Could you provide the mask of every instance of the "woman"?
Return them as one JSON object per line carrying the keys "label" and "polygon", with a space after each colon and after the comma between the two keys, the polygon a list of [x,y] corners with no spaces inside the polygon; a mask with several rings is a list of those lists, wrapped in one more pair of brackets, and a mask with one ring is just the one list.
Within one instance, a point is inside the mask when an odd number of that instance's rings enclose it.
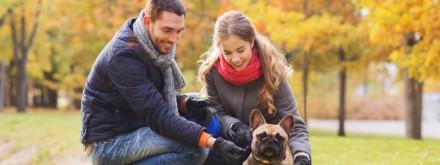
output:
{"label": "woman", "polygon": [[[292,70],[287,64],[283,54],[265,37],[257,33],[256,29],[248,17],[241,13],[236,11],[230,11],[225,13],[217,19],[215,26],[212,45],[210,49],[202,55],[202,59],[198,77],[204,87],[202,91],[211,102],[216,109],[222,121],[222,136],[233,141],[238,145],[243,146],[249,146],[251,141],[251,133],[249,129],[249,118],[250,112],[254,109],[258,109],[262,112],[268,123],[277,124],[282,118],[288,114],[294,114],[295,118],[295,124],[294,131],[289,138],[289,146],[291,147],[295,164],[310,164],[311,160],[311,148],[308,131],[297,110],[296,102],[287,80],[287,76],[291,74]],[[211,154],[205,164],[215,164]]]}

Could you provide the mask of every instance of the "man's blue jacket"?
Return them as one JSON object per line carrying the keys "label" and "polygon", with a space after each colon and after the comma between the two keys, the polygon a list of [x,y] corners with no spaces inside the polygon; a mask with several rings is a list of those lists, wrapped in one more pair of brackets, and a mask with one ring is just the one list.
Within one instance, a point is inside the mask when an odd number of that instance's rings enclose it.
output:
{"label": "man's blue jacket", "polygon": [[[162,73],[151,62],[135,36],[132,29],[135,19],[129,19],[115,35],[98,56],[87,78],[83,94],[81,108],[82,117],[81,140],[83,144],[105,140],[115,137],[116,135],[123,134],[133,131],[141,127],[149,127],[154,131],[162,136],[177,140],[190,145],[196,146],[199,140],[200,134],[206,129],[201,126],[187,120],[180,116],[175,114],[171,108],[166,102],[161,92],[164,87],[164,79]],[[182,95],[178,94],[176,100],[180,100]]]}

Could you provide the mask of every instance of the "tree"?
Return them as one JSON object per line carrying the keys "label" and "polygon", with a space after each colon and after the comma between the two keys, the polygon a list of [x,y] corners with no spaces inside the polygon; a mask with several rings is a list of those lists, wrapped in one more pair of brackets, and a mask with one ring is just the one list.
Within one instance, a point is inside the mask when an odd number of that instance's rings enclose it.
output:
{"label": "tree", "polygon": [[[32,46],[37,29],[38,25],[38,19],[40,12],[39,7],[41,4],[41,0],[36,4],[36,10],[33,14],[28,12],[30,8],[26,7],[27,3],[23,3],[20,7],[12,8],[8,9],[11,33],[12,42],[14,53],[14,62],[17,69],[17,92],[16,105],[19,112],[25,112],[27,101],[27,85],[28,77],[26,67],[27,60],[29,51],[31,46]],[[29,33],[27,23],[28,19],[32,19],[34,21],[31,28]],[[29,17],[25,14],[31,14],[35,16]],[[20,13],[16,12],[20,10]],[[30,33],[28,37],[26,36]]]}
{"label": "tree", "polygon": [[440,60],[440,41],[437,40],[440,36],[440,23],[437,21],[440,17],[440,8],[438,1],[428,0],[417,1],[415,0],[404,1],[397,3],[390,1],[368,0],[361,0],[359,4],[359,8],[370,12],[366,19],[370,26],[369,28],[370,40],[375,43],[379,43],[383,45],[388,45],[392,51],[381,58],[386,61],[392,61],[400,67],[405,81],[405,92],[406,130],[407,138],[421,139],[421,120],[422,106],[423,84],[424,80],[431,77],[435,78],[440,76],[440,63],[436,62]]}
{"label": "tree", "polygon": [[[5,85],[6,81],[5,82],[6,76],[6,67],[5,58],[1,57],[0,58],[0,113],[3,110],[4,102],[5,89]],[[4,15],[0,17],[0,28],[2,28],[3,24],[4,21],[6,17],[6,12]],[[5,43],[0,43],[0,50],[4,48]]]}
{"label": "tree", "polygon": [[213,26],[218,16],[218,11],[220,7],[220,3],[215,1],[194,0],[185,1],[186,10],[185,23],[186,28],[183,32],[182,36],[178,43],[176,54],[180,67],[184,70],[190,69],[191,70],[197,70],[197,66],[194,62],[200,59],[200,55],[204,53],[211,45],[210,44],[211,39],[213,30]]}
{"label": "tree", "polygon": [[6,71],[5,63],[3,59],[0,59],[0,73],[1,71],[0,78],[1,78],[0,81],[0,113],[3,109],[4,103],[5,87]]}
{"label": "tree", "polygon": [[86,3],[79,1],[68,1],[54,0],[44,6],[44,15],[39,19],[45,23],[40,26],[41,33],[38,33],[35,43],[36,46],[31,53],[29,67],[33,69],[30,72],[34,87],[38,92],[37,98],[40,105],[52,107],[56,104],[56,99],[61,96],[73,99],[74,105],[79,109],[82,93],[82,89],[86,80],[86,77],[92,66],[95,59],[107,43],[128,18],[137,17],[140,11],[145,6],[145,1],[128,1],[118,0],[114,1],[102,0],[91,1]]}

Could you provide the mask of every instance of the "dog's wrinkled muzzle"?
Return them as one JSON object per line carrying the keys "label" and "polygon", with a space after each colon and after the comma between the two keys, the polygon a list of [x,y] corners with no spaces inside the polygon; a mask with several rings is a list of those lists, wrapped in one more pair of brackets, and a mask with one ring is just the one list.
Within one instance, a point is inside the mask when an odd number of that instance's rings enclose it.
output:
{"label": "dog's wrinkled muzzle", "polygon": [[281,144],[276,141],[276,140],[272,138],[268,138],[266,139],[258,145],[257,154],[258,155],[265,158],[266,160],[273,161],[279,161],[283,159],[284,152],[285,150],[281,145]]}

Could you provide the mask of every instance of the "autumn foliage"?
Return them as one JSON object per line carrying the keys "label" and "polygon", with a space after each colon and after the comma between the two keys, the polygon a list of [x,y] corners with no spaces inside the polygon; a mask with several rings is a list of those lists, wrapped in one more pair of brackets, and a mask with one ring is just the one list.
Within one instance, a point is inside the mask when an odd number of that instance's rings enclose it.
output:
{"label": "autumn foliage", "polygon": [[[227,10],[237,10],[243,12],[252,20],[259,32],[267,36],[283,51],[297,73],[304,72],[309,76],[303,78],[295,75],[293,88],[299,102],[308,94],[301,95],[306,83],[310,83],[309,92],[312,99],[320,95],[314,88],[328,82],[314,78],[314,73],[327,74],[329,78],[338,79],[338,73],[345,72],[348,76],[347,92],[366,79],[364,75],[373,67],[386,63],[396,65],[399,69],[406,70],[409,78],[421,83],[430,80],[437,80],[440,76],[440,14],[440,6],[438,0],[408,0],[404,1],[380,0],[343,0],[339,1],[319,0],[224,0],[206,1],[184,0],[187,10],[185,22],[186,27],[182,37],[177,46],[177,61],[184,73],[195,73],[185,75],[189,81],[190,89],[199,89],[198,84],[193,81],[200,56],[211,45],[212,31],[217,17]],[[140,11],[144,8],[145,0],[112,0],[76,1],[48,0],[28,1],[0,1],[0,65],[6,66],[4,79],[7,85],[3,88],[5,104],[11,106],[21,99],[16,99],[19,70],[17,60],[14,56],[15,46],[24,46],[13,42],[11,25],[25,30],[17,31],[17,39],[25,38],[26,44],[30,43],[26,61],[28,105],[37,105],[63,96],[79,101],[86,77],[97,55],[114,34],[128,18],[137,17]],[[33,30],[34,21],[38,24],[33,42],[27,42]],[[332,99],[329,104],[333,105],[329,111],[337,112],[337,99]],[[359,107],[348,105],[348,113]],[[19,18],[26,18],[23,24]],[[339,96],[336,89],[334,98]],[[327,102],[318,98],[319,103]],[[336,83],[332,88],[339,88]]]}

